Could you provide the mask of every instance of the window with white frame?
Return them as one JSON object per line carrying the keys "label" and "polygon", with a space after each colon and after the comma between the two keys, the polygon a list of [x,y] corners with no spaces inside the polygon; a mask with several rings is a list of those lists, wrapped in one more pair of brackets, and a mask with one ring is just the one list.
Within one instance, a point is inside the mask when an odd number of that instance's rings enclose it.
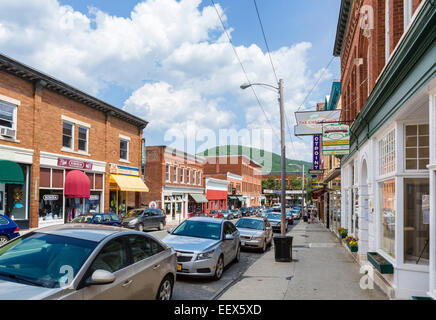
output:
{"label": "window with white frame", "polygon": [[404,0],[403,6],[404,10],[404,30],[406,30],[412,19],[413,8],[412,4],[412,0]]}
{"label": "window with white frame", "polygon": [[166,166],[166,181],[169,182],[170,182],[170,164],[167,163]]}
{"label": "window with white frame", "polygon": [[392,130],[383,138],[379,142],[379,171],[380,175],[385,175],[391,173],[395,171],[395,151],[396,153],[395,144],[395,130]]}
{"label": "window with white frame", "polygon": [[196,184],[197,178],[197,171],[195,170],[193,170],[193,181],[192,179],[194,186]]}
{"label": "window with white frame", "polygon": [[181,167],[180,170],[180,183],[184,183],[184,167]]}
{"label": "window with white frame", "polygon": [[66,121],[64,119],[63,123],[63,127],[62,146],[65,148],[73,150],[74,146],[74,124]]}
{"label": "window with white frame", "polygon": [[430,151],[429,148],[429,124],[421,124],[419,125],[406,125],[405,130],[405,166],[406,170],[425,170],[427,165],[429,164]]}
{"label": "window with white frame", "polygon": [[78,149],[79,151],[88,152],[88,128],[80,126],[78,128],[79,132],[78,139]]}
{"label": "window with white frame", "polygon": [[187,168],[187,183],[190,184],[191,182],[191,169],[189,168]]}
{"label": "window with white frame", "polygon": [[396,198],[395,189],[395,179],[391,179],[381,183],[380,187],[381,195],[381,205],[380,220],[381,229],[380,227],[381,244],[380,246],[383,251],[388,254],[395,259],[395,235],[396,217],[395,196]]}
{"label": "window with white frame", "polygon": [[177,183],[178,181],[178,168],[175,164],[174,166],[173,179],[174,183]]}
{"label": "window with white frame", "polygon": [[0,128],[6,128],[2,131],[7,131],[9,130],[9,134],[6,132],[6,135],[12,138],[15,138],[16,134],[11,130],[16,130],[17,124],[17,105],[15,105],[6,101],[0,100]]}
{"label": "window with white frame", "polygon": [[198,183],[196,184],[201,185],[201,174],[202,174],[200,170],[198,173]]}
{"label": "window with white frame", "polygon": [[129,147],[129,141],[126,139],[120,138],[120,159],[128,161]]}

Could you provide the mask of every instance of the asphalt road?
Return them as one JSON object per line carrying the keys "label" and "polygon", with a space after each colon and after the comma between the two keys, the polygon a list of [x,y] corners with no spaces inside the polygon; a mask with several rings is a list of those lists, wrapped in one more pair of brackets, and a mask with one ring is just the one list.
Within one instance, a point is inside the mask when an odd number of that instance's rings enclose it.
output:
{"label": "asphalt road", "polygon": [[[217,281],[209,279],[202,279],[192,278],[185,276],[178,276],[175,285],[173,295],[173,300],[209,300],[217,298],[220,295],[236,280],[258,259],[264,254],[259,251],[244,249],[241,252],[241,258],[239,262],[233,262],[229,265],[226,268],[221,279]],[[148,231],[160,239],[163,239],[168,233],[164,230],[162,231]],[[293,225],[289,225],[288,232],[292,229]],[[272,250],[271,246],[266,250]],[[233,220],[234,224],[237,220]]]}

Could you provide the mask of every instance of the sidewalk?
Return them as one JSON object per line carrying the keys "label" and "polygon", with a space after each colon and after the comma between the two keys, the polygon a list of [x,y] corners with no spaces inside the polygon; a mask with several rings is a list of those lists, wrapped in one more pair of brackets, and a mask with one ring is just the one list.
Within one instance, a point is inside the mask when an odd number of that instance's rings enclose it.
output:
{"label": "sidewalk", "polygon": [[360,269],[359,265],[355,263],[351,256],[332,233],[317,223],[311,225],[300,219],[290,233],[293,238],[292,262],[275,262],[273,246],[246,271],[238,282],[228,289],[219,299],[224,300],[236,300],[240,299],[257,300],[304,300],[317,299],[324,300],[328,299],[335,300],[339,299],[350,300],[376,300],[387,299],[386,295],[374,285],[374,289],[362,290],[360,286],[360,280],[363,275],[359,273]]}

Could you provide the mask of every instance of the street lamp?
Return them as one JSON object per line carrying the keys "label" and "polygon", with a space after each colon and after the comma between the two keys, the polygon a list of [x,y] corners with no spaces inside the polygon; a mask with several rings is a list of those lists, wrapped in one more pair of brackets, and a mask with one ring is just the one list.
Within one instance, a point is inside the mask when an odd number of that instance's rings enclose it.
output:
{"label": "street lamp", "polygon": [[279,93],[280,116],[281,142],[281,235],[284,236],[286,235],[285,222],[286,224],[286,188],[285,184],[286,176],[286,163],[285,140],[284,105],[283,92],[283,79],[280,79],[278,83],[278,87],[273,86],[268,84],[260,83],[253,83],[249,84],[245,83],[240,86],[241,89],[246,89],[254,85],[266,86],[267,87],[272,88]]}

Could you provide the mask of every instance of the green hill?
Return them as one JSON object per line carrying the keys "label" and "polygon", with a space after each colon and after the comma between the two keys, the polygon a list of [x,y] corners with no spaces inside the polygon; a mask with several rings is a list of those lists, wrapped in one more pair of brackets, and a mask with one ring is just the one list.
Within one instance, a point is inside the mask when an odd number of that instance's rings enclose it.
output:
{"label": "green hill", "polygon": [[[263,169],[263,173],[277,172],[281,172],[281,156],[275,153],[273,153],[260,149],[251,147],[231,145],[227,145],[223,146],[219,146],[211,148],[202,152],[198,153],[198,155],[205,156],[212,156],[235,155],[245,155],[254,161],[262,165]],[[308,173],[308,170],[312,168],[312,163],[305,161],[286,159],[287,168],[287,172],[301,172],[301,168],[304,163],[305,166],[305,172]],[[290,164],[298,164],[294,166],[290,166]]]}

